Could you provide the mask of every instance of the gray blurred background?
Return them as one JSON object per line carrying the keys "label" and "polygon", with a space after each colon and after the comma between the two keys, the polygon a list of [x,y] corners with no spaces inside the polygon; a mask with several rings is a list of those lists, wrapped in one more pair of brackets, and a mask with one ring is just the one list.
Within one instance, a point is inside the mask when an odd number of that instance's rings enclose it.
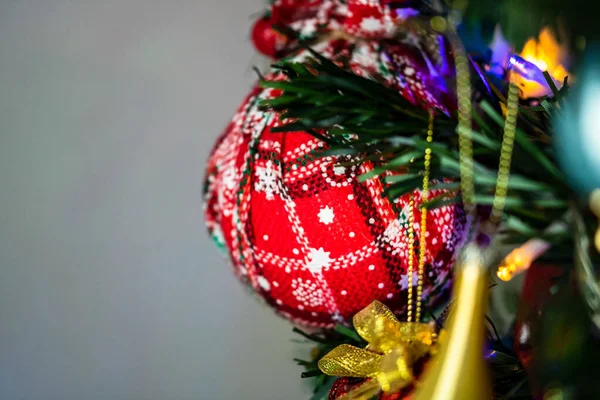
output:
{"label": "gray blurred background", "polygon": [[259,400],[307,399],[310,391],[299,378],[300,370],[290,359],[303,349],[290,342],[292,328],[246,294],[204,232],[201,189],[205,161],[214,141],[254,81],[251,65],[267,65],[254,52],[247,38],[252,15],[263,8],[264,0],[0,0],[0,400],[238,399]]}

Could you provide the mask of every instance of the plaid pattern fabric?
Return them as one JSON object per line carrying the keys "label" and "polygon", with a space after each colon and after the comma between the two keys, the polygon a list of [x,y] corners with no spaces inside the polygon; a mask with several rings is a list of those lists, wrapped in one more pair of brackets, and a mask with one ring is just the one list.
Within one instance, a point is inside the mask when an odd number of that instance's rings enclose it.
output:
{"label": "plaid pattern fabric", "polygon": [[393,38],[398,34],[399,26],[409,18],[418,14],[417,10],[411,7],[411,2],[406,0],[397,1],[383,0],[272,0],[269,9],[270,18],[274,25],[283,25],[289,27],[299,34],[302,39],[311,39],[323,33],[334,31],[342,31],[355,37],[375,39]]}
{"label": "plaid pattern fabric", "polygon": [[[412,256],[415,272],[419,261],[408,241],[409,194],[392,202],[382,196],[385,185],[379,177],[360,183],[358,176],[372,169],[371,163],[350,167],[339,166],[347,157],[319,157],[315,154],[325,145],[307,133],[274,133],[270,130],[281,123],[277,114],[259,111],[258,104],[261,99],[277,95],[277,91],[254,88],[237,112],[216,145],[208,162],[205,190],[205,210],[208,229],[215,242],[229,254],[237,276],[281,315],[297,324],[318,327],[331,327],[338,323],[347,323],[355,313],[377,298],[398,314],[405,313],[408,285],[417,285],[416,271],[412,279],[407,275],[408,259]],[[425,269],[423,288],[424,306],[432,304],[448,290],[451,277],[450,270],[457,250],[466,238],[469,224],[461,205],[449,205],[428,212],[426,238],[419,237],[421,191],[415,191],[414,231],[416,240],[426,240]],[[443,104],[434,93],[425,91],[421,77],[426,74],[413,59],[414,53],[395,54],[407,61],[401,68],[414,68],[410,85],[405,85],[394,71],[401,66],[390,65],[392,58],[385,57],[377,43],[355,44],[344,41],[322,43],[316,50],[330,58],[346,58],[355,72],[367,76],[378,74],[391,85],[429,106]],[[299,61],[307,55],[300,53],[294,57]],[[429,196],[439,195],[442,191],[433,190]],[[271,74],[272,79],[282,78]]]}
{"label": "plaid pattern fabric", "polygon": [[298,48],[298,41],[277,33],[273,26],[285,27],[295,32],[302,41],[311,41],[321,36],[334,32],[365,39],[380,40],[396,38],[400,30],[406,31],[406,21],[410,18],[418,15],[418,11],[411,7],[411,1],[407,0],[398,1],[382,0],[271,0],[266,13],[263,17],[256,21],[252,31],[252,39],[256,49],[260,52],[270,57],[279,58]]}

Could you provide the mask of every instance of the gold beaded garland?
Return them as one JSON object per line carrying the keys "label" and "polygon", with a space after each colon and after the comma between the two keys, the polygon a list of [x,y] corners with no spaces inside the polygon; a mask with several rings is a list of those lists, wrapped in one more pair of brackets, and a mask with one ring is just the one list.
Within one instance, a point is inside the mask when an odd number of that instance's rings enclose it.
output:
{"label": "gold beaded garland", "polygon": [[[427,223],[427,208],[425,204],[428,200],[429,186],[431,163],[431,148],[428,147],[425,151],[424,170],[421,213],[421,226],[419,260],[418,273],[417,294],[416,321],[420,323],[421,310],[422,294],[424,267],[425,262]],[[429,119],[429,123],[427,135],[427,142],[431,143],[433,139],[433,133],[434,117],[432,112],[430,112]]]}
{"label": "gold beaded garland", "polygon": [[410,249],[408,259],[408,283],[407,287],[408,291],[407,310],[407,322],[412,322],[412,300],[413,290],[412,285],[413,279],[413,263],[414,241],[414,198],[411,193],[409,204],[408,229],[408,238]]}
{"label": "gold beaded garland", "polygon": [[[417,288],[415,322],[420,322],[421,312],[422,298],[423,278],[425,261],[427,224],[427,208],[425,204],[428,200],[429,186],[431,163],[431,148],[427,147],[425,151],[424,162],[424,167],[423,184],[421,204],[420,238],[419,243],[419,257],[417,273]],[[408,278],[408,314],[407,321],[412,323],[412,296],[413,292],[412,287],[413,279],[413,255],[409,255]],[[414,242],[414,199],[411,194],[410,204],[408,235],[409,241],[414,252],[416,252]],[[431,111],[429,117],[429,122],[427,134],[427,142],[431,143],[433,139],[434,115]]]}
{"label": "gold beaded garland", "polygon": [[470,82],[469,60],[465,50],[459,37],[454,31],[448,36],[455,54],[455,61],[457,88],[456,92],[458,105],[458,127],[457,127],[459,138],[459,157],[461,184],[461,189],[464,207],[468,214],[474,211],[474,198],[475,192],[474,183],[473,160],[472,125],[471,80]]}
{"label": "gold beaded garland", "polygon": [[516,129],[518,109],[519,91],[519,87],[513,83],[509,83],[509,88],[507,102],[507,108],[503,139],[501,149],[496,188],[491,215],[491,222],[495,224],[500,222],[503,213],[506,200],[514,144]]}

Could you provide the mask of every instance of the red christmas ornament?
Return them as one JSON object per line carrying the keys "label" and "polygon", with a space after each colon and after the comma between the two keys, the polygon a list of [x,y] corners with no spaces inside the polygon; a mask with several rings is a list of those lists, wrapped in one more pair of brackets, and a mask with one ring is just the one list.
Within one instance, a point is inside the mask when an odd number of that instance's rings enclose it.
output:
{"label": "red christmas ornament", "polygon": [[[348,157],[318,157],[325,144],[306,133],[274,133],[271,129],[281,124],[278,115],[260,110],[258,104],[263,99],[278,95],[277,91],[255,88],[241,106],[210,156],[207,170],[205,200],[207,225],[214,240],[229,254],[237,276],[281,315],[298,324],[319,327],[332,327],[337,323],[350,321],[353,315],[376,299],[382,301],[397,314],[405,313],[408,284],[417,285],[416,272],[412,280],[407,273],[409,257],[413,257],[415,271],[419,261],[412,244],[408,243],[409,193],[391,203],[383,194],[386,185],[378,177],[361,183],[357,177],[375,167],[372,163],[346,167],[339,164],[348,161]],[[427,71],[422,60],[413,61],[418,53],[408,45],[394,46],[394,57],[383,53],[386,47],[376,42],[350,42],[338,40],[320,44],[314,48],[329,59],[345,58],[355,73],[370,77],[378,76],[391,87],[406,93],[397,71],[403,69],[410,74],[411,87],[420,89],[414,96],[427,106],[444,107],[434,87],[428,91],[425,81]],[[421,194],[418,190],[412,194],[415,200],[414,221],[415,240],[426,240],[425,271],[423,279],[423,307],[436,303],[450,286],[451,268],[456,252],[466,239],[468,224],[462,205],[455,204],[428,211],[426,237],[421,239],[419,230]],[[430,190],[430,198],[441,194],[443,190]],[[394,65],[395,58],[403,60],[402,67]],[[308,55],[302,51],[295,60],[301,60]],[[272,74],[267,78],[279,80],[283,77]]]}
{"label": "red christmas ornament", "polygon": [[560,267],[534,264],[527,271],[515,322],[514,341],[514,349],[525,368],[529,368],[531,364],[533,356],[533,352],[534,338],[539,335],[540,323],[544,307],[551,296],[551,288],[557,278],[564,274],[564,268]]}
{"label": "red christmas ornament", "polygon": [[256,21],[252,29],[251,35],[254,46],[260,53],[272,58],[276,58],[279,52],[283,50],[288,41],[285,35],[281,34],[273,28],[273,21],[268,18],[262,18]]}

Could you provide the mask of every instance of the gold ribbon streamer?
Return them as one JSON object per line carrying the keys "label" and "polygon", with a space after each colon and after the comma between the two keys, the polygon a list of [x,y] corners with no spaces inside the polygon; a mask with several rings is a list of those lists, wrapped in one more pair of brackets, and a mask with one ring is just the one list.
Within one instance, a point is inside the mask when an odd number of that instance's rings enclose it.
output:
{"label": "gold ribbon streamer", "polygon": [[360,336],[368,342],[368,346],[365,350],[349,345],[340,345],[323,357],[318,364],[321,371],[327,375],[363,378],[373,378],[341,398],[345,400],[357,400],[368,399],[380,392],[396,392],[409,385],[414,381],[412,366],[425,355],[435,353],[438,338],[433,325],[421,323],[400,322],[386,306],[379,301],[375,301],[356,314],[353,319],[353,325]]}
{"label": "gold ribbon streamer", "polygon": [[337,347],[331,351],[320,360],[318,365],[322,372],[328,375],[337,376],[341,376],[359,378],[374,377],[379,369],[383,356],[367,350],[344,344]]}

